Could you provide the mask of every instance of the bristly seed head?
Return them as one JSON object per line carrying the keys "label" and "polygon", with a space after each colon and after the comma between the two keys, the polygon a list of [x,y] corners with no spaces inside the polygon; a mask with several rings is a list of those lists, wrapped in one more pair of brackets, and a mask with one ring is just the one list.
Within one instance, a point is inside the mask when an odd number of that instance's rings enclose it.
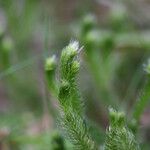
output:
{"label": "bristly seed head", "polygon": [[71,56],[75,56],[80,53],[83,48],[82,46],[80,49],[79,44],[79,43],[80,42],[71,40],[69,44],[66,48],[66,53],[67,55],[73,57]]}
{"label": "bristly seed head", "polygon": [[77,41],[70,41],[70,45],[69,43],[70,48],[71,48],[77,51],[79,50],[79,42]]}

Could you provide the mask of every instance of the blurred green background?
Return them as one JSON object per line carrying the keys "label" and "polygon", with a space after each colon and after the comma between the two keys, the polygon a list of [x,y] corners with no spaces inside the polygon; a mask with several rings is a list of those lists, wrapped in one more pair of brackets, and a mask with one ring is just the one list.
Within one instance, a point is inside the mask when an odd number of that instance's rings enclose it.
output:
{"label": "blurred green background", "polygon": [[[150,54],[150,0],[81,0],[83,1],[75,0],[0,0],[0,150],[22,150],[26,149],[47,150],[52,149],[53,141],[57,142],[55,138],[60,138],[58,141],[62,141],[67,148],[71,150],[71,144],[62,138],[56,130],[57,115],[54,110],[57,110],[58,104],[47,88],[43,67],[45,58],[53,54],[59,57],[62,48],[67,45],[70,40],[78,40],[84,47],[80,57],[82,58],[80,73],[78,80],[82,95],[85,101],[85,105],[87,118],[96,123],[102,132],[100,137],[96,137],[98,142],[103,142],[103,133],[108,123],[107,107],[112,106],[121,109],[127,112],[128,118],[130,120],[131,113],[135,103],[140,94],[145,82],[145,74],[143,70],[143,64],[147,62]],[[150,105],[148,105],[140,119],[140,131],[139,136],[145,150],[149,150],[150,146],[148,142],[150,139]]]}

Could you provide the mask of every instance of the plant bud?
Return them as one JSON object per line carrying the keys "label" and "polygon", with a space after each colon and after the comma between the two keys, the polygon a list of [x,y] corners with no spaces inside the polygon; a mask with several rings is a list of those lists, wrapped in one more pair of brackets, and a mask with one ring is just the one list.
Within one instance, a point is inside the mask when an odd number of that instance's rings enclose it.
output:
{"label": "plant bud", "polygon": [[46,59],[45,68],[46,71],[50,71],[55,69],[56,67],[56,56],[54,54],[53,56]]}

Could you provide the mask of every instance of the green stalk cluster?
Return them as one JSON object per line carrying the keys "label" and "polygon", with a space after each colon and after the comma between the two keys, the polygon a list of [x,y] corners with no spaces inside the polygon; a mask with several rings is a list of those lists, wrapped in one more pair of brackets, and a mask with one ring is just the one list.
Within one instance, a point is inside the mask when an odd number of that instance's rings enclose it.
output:
{"label": "green stalk cluster", "polygon": [[[58,91],[57,96],[60,103],[61,109],[62,110],[60,115],[61,117],[60,122],[62,129],[63,127],[64,132],[68,138],[73,144],[74,145],[74,149],[81,150],[96,150],[98,149],[96,145],[92,139],[91,138],[88,132],[88,128],[83,115],[83,106],[81,97],[78,89],[76,83],[76,77],[79,71],[80,65],[79,59],[78,56],[81,49],[78,42],[74,41],[75,42],[72,42],[62,50],[60,61],[60,70],[59,68],[60,74],[60,81],[58,85]],[[57,85],[56,80],[53,80],[55,67],[54,58],[49,58],[46,62],[45,68],[47,76],[50,89],[54,87],[54,85]]]}
{"label": "green stalk cluster", "polygon": [[[56,76],[55,74],[57,66],[56,63],[56,58],[57,57],[53,56],[47,59],[45,65],[45,69],[49,88],[54,95],[58,98],[60,106],[59,124],[67,138],[71,141],[74,146],[74,149],[81,150],[99,150],[95,140],[92,139],[90,130],[89,129],[89,123],[85,120],[83,108],[83,104],[81,96],[78,88],[77,87],[76,79],[79,71],[80,66],[79,53],[81,49],[78,42],[74,41],[67,46],[63,49],[60,58],[59,67],[58,72],[59,70],[59,80],[56,80]],[[110,122],[110,126],[108,128],[106,132],[106,138],[105,142],[104,147],[99,149],[110,150],[140,150],[139,146],[135,139],[134,132],[129,130],[134,126],[130,127],[133,123],[133,121],[137,122],[137,118],[135,114],[141,114],[142,110],[145,105],[145,101],[144,104],[139,106],[138,104],[135,110],[134,115],[135,115],[129,124],[126,124],[125,118],[125,114],[122,112],[118,112],[113,109],[109,109]],[[136,124],[133,125],[137,126]],[[141,108],[142,105],[142,109]],[[140,113],[139,112],[140,109]]]}

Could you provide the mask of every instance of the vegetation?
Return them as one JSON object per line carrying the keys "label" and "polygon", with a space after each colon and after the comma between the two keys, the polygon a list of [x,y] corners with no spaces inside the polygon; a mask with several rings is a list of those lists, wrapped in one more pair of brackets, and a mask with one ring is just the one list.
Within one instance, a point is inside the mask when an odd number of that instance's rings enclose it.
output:
{"label": "vegetation", "polygon": [[[106,0],[90,1],[86,0],[80,1],[65,1],[59,0],[55,1],[39,0],[4,0],[0,0],[0,150],[104,150],[150,150],[149,140],[150,128],[149,110],[150,86],[150,40],[148,16],[143,14],[144,10],[149,11],[148,6],[145,1],[137,1],[134,5],[131,1]],[[133,14],[135,8],[136,16]],[[137,12],[142,9],[139,13]]]}
{"label": "vegetation", "polygon": [[[60,103],[60,118],[59,123],[68,138],[72,143],[74,145],[74,149],[85,150],[85,149],[90,150],[96,150],[99,146],[93,140],[90,135],[90,132],[88,128],[89,124],[88,125],[86,121],[83,116],[83,105],[80,96],[79,90],[76,84],[76,76],[79,71],[80,64],[78,56],[81,49],[78,42],[74,41],[75,42],[70,42],[70,44],[62,50],[60,61],[60,81],[55,81],[54,73],[56,68],[55,61],[55,57],[47,58],[45,68],[50,89],[53,89],[54,95],[57,94],[57,97]],[[110,150],[140,150],[139,145],[136,141],[135,136],[131,130],[126,123],[125,118],[125,114],[122,112],[117,112],[111,108],[110,111],[110,125],[106,132],[106,140],[103,149]],[[138,111],[140,116],[142,110],[147,100],[146,98],[140,100],[135,108],[135,112],[133,113],[134,119],[137,123],[138,121],[137,113]],[[147,70],[149,66],[147,64],[146,69]],[[55,85],[58,87],[58,91],[56,89]]]}

